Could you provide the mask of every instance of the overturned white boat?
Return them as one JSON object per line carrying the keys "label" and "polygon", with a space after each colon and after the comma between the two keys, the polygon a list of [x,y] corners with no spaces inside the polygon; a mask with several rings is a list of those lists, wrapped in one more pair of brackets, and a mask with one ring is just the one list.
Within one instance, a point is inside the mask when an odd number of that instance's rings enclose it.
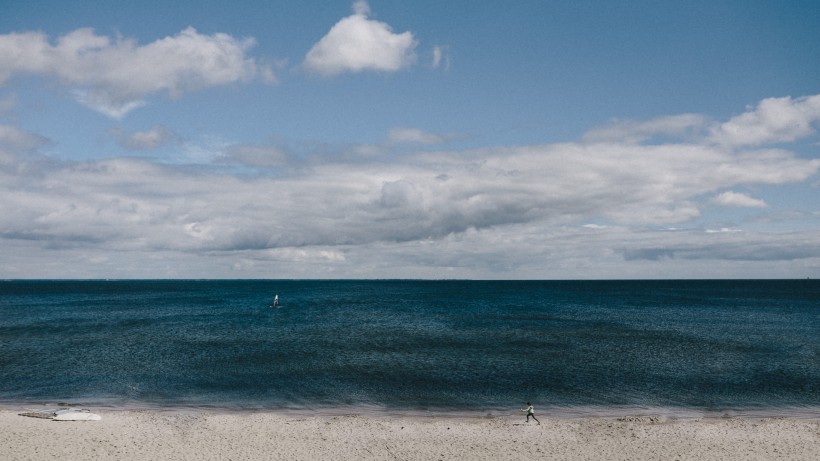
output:
{"label": "overturned white boat", "polygon": [[33,410],[19,414],[22,416],[34,417],[38,418],[49,419],[57,421],[96,421],[101,420],[101,416],[91,412],[86,409],[64,408],[55,408],[51,409]]}

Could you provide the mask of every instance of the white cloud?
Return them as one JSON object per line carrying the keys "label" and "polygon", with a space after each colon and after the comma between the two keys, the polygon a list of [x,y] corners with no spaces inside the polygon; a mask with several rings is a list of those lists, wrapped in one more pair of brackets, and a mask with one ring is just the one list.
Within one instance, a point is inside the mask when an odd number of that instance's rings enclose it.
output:
{"label": "white cloud", "polygon": [[728,146],[753,146],[771,143],[784,142],[790,142],[814,133],[813,125],[820,119],[820,94],[793,99],[789,97],[764,99],[755,107],[740,115],[736,116],[714,128],[712,137],[715,142]]}
{"label": "white cloud", "polygon": [[118,143],[125,149],[138,151],[143,150],[152,150],[168,144],[179,142],[179,137],[169,129],[163,126],[157,125],[146,131],[136,132],[127,134],[120,129],[113,129],[112,131]]}
{"label": "white cloud", "polygon": [[437,68],[440,64],[442,60],[443,56],[443,52],[441,47],[437,46],[433,48],[433,60],[432,64],[433,68]]}
{"label": "white cloud", "polygon": [[0,35],[0,85],[19,74],[38,74],[55,77],[72,89],[79,102],[113,118],[119,118],[146,103],[144,98],[155,93],[166,93],[172,97],[179,97],[187,92],[259,78],[272,81],[274,77],[271,70],[245,54],[255,44],[253,39],[238,40],[227,34],[202,35],[190,27],[173,36],[140,46],[134,40],[97,35],[92,29],[78,29],[58,38],[55,45],[50,44],[47,36],[40,32],[28,32]]}
{"label": "white cloud", "polygon": [[697,114],[684,114],[671,116],[661,117],[646,121],[616,120],[605,126],[591,130],[583,137],[585,142],[609,142],[640,143],[659,136],[678,137],[687,135],[691,136],[703,130],[708,122],[706,118]]}
{"label": "white cloud", "polygon": [[323,263],[328,262],[341,262],[345,261],[345,256],[343,252],[337,251],[330,251],[317,248],[305,247],[307,248],[290,248],[272,249],[258,254],[257,259],[268,259],[276,261],[284,261],[292,263],[310,261]]}
{"label": "white cloud", "polygon": [[713,202],[721,206],[734,207],[740,207],[763,208],[767,206],[765,201],[751,197],[745,194],[739,193],[732,191],[728,191],[720,194],[713,198]]}
{"label": "white cloud", "polygon": [[[710,191],[745,184],[782,184],[802,181],[820,170],[820,161],[799,159],[789,154],[753,153],[733,154],[704,147],[561,144],[445,153],[409,155],[400,164],[381,161],[315,164],[290,177],[246,179],[221,173],[190,172],[145,161],[115,159],[78,165],[68,164],[42,176],[31,176],[23,194],[18,190],[3,190],[6,208],[27,210],[27,220],[10,213],[0,225],[21,234],[32,232],[41,238],[83,241],[116,238],[151,249],[170,248],[181,250],[238,250],[310,245],[355,245],[437,238],[474,229],[490,229],[525,223],[560,225],[596,221],[631,226],[658,226],[687,221],[700,215],[697,197]],[[244,147],[228,150],[236,161],[266,167],[286,160],[276,149]],[[446,173],[448,181],[438,179]]]}
{"label": "white cloud", "polygon": [[225,160],[226,152],[233,144],[218,136],[206,136],[196,142],[190,141],[183,143],[182,148],[176,156],[169,157],[170,163],[191,164],[208,164],[214,162],[220,162]]}
{"label": "white cloud", "polygon": [[[7,125],[0,125],[0,172],[8,172],[13,175],[7,178],[9,185],[16,183],[16,178],[13,174],[25,171],[35,167],[31,164],[41,162],[44,157],[36,151],[50,143],[47,138]],[[4,190],[0,188],[0,194]]]}
{"label": "white cloud", "polygon": [[417,128],[401,127],[391,128],[388,134],[388,142],[396,144],[440,144],[446,141],[445,137],[437,134],[425,132]]}
{"label": "white cloud", "polygon": [[717,123],[699,114],[685,114],[661,117],[646,121],[616,120],[605,126],[590,130],[584,137],[584,141],[589,143],[602,142],[641,143],[658,138],[662,143],[669,140],[663,138],[679,138],[690,142],[713,143],[729,148],[755,146],[776,143],[791,142],[816,133],[814,125],[820,120],[820,95],[794,98],[788,97],[763,99],[758,105],[722,123]]}
{"label": "white cloud", "polygon": [[723,227],[719,229],[706,229],[705,232],[708,233],[727,233],[742,232],[741,230],[724,227]]}
{"label": "white cloud", "polygon": [[0,148],[4,147],[10,151],[15,152],[28,152],[44,146],[48,144],[48,140],[41,136],[17,128],[9,125],[0,125]]}
{"label": "white cloud", "polygon": [[433,49],[432,66],[434,69],[439,68],[441,65],[445,71],[449,71],[451,62],[447,47],[439,46],[435,46]]}
{"label": "white cloud", "polygon": [[371,10],[366,2],[359,0],[354,5],[354,14],[341,20],[307,53],[303,65],[308,71],[327,76],[333,76],[346,72],[378,71],[389,72],[397,71],[410,66],[416,62],[415,48],[417,43],[411,32],[394,33],[388,24],[367,18]]}

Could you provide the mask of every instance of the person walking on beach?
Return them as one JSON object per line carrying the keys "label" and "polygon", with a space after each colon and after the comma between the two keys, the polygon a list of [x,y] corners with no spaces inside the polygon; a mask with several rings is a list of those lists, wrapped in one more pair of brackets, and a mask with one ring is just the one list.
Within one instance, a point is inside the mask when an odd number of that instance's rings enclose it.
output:
{"label": "person walking on beach", "polygon": [[526,420],[528,424],[530,417],[532,417],[540,426],[540,421],[536,418],[534,414],[534,410],[532,404],[529,402],[527,402],[527,407],[528,408],[520,410],[526,412],[527,416]]}

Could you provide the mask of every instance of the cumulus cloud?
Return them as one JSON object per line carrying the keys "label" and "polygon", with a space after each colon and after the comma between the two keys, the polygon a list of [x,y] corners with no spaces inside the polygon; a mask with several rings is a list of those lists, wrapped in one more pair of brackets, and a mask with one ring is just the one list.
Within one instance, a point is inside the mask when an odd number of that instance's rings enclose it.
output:
{"label": "cumulus cloud", "polygon": [[728,191],[720,194],[713,198],[713,202],[721,206],[736,207],[743,207],[762,208],[767,206],[765,201],[751,197],[745,194],[739,193],[732,191]]}
{"label": "cumulus cloud", "polygon": [[158,125],[146,131],[135,132],[129,134],[118,128],[111,130],[119,145],[128,150],[140,151],[145,150],[153,150],[165,145],[179,143],[179,137],[172,131],[166,127]]}
{"label": "cumulus cloud", "polygon": [[25,32],[0,35],[0,85],[21,74],[36,74],[54,77],[71,89],[79,102],[112,118],[120,118],[129,112],[146,104],[145,98],[156,93],[165,93],[173,97],[210,87],[230,84],[258,78],[271,82],[276,80],[271,69],[246,54],[255,44],[254,39],[238,39],[223,33],[204,35],[189,27],[176,35],[160,39],[145,45],[139,45],[135,40],[98,35],[89,28],[78,29],[58,38],[53,45],[43,32]]}
{"label": "cumulus cloud", "polygon": [[714,128],[712,137],[715,142],[728,146],[752,146],[782,142],[790,142],[807,136],[815,132],[814,126],[820,118],[820,95],[814,95],[794,99],[789,97],[763,99],[758,105]]}
{"label": "cumulus cloud", "polygon": [[332,77],[347,72],[360,72],[369,70],[387,72],[394,72],[410,66],[416,62],[417,57],[415,51],[417,42],[411,32],[395,33],[389,25],[369,18],[370,8],[366,1],[359,0],[353,6],[354,14],[341,20],[317,43],[308,52],[302,66],[310,72]]}

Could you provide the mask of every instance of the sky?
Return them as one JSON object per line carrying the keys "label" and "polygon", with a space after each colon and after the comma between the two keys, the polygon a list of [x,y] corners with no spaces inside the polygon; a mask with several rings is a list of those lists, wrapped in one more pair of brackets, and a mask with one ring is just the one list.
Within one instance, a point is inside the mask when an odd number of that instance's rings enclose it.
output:
{"label": "sky", "polygon": [[103,2],[0,0],[0,279],[213,279],[529,279],[818,278],[820,271],[820,9],[816,1],[515,1],[496,4],[459,0],[151,1]]}

